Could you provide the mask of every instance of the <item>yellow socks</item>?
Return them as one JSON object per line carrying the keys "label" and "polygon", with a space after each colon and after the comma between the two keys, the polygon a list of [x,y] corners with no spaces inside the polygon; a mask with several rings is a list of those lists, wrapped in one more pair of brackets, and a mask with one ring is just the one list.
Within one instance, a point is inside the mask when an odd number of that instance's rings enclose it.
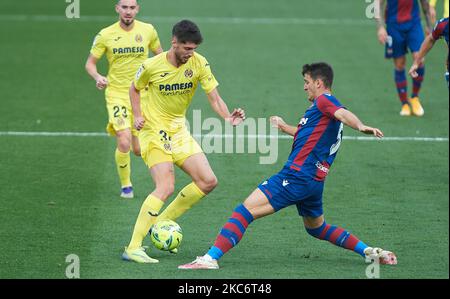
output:
{"label": "yellow socks", "polygon": [[116,165],[122,188],[125,187],[131,186],[130,173],[131,173],[130,156],[130,150],[126,153],[119,151],[116,147],[115,156]]}
{"label": "yellow socks", "polygon": [[165,219],[175,220],[183,214],[202,198],[206,195],[198,187],[193,181],[192,183],[186,186],[181,190],[177,196],[170,204],[160,215],[157,220],[167,220]]}
{"label": "yellow socks", "polygon": [[140,212],[136,221],[132,237],[128,249],[133,250],[139,248],[142,244],[144,238],[148,233],[150,228],[155,222],[159,212],[162,207],[164,202],[158,198],[150,194],[143,203],[141,207]]}
{"label": "yellow socks", "polygon": [[142,206],[136,222],[131,240],[128,249],[134,250],[142,246],[143,239],[148,233],[150,228],[156,221],[169,219],[171,220],[175,220],[183,214],[202,198],[206,195],[192,182],[192,183],[184,187],[177,196],[165,210],[158,216],[158,214],[164,204],[164,202],[151,194],[147,197]]}

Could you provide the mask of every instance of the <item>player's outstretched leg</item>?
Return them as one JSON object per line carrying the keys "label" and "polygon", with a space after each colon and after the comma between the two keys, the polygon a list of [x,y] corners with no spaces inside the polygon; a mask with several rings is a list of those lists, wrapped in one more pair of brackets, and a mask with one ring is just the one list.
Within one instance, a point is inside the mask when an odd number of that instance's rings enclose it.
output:
{"label": "player's outstretched leg", "polygon": [[218,269],[219,267],[217,261],[228,251],[239,243],[249,224],[253,221],[253,217],[249,211],[241,203],[233,212],[231,216],[222,228],[213,245],[207,253],[206,255],[198,257],[193,262],[177,267],[180,269]]}
{"label": "player's outstretched leg", "polygon": [[232,248],[236,246],[242,238],[247,228],[255,219],[260,218],[275,212],[275,210],[269,202],[265,194],[257,187],[252,193],[244,202],[244,203],[235,208],[231,216],[222,228],[213,245],[205,255],[198,257],[193,262],[177,267],[180,269],[218,269],[219,267],[217,261]]}
{"label": "player's outstretched leg", "polygon": [[[380,248],[374,248],[370,247],[360,240],[355,236],[342,228],[328,224],[323,220],[323,216],[315,218],[304,218],[306,231],[312,236],[318,239],[328,241],[335,245],[358,253],[368,261],[376,258],[380,264],[397,264],[397,260],[395,255],[392,252],[384,250]],[[319,226],[315,228],[310,228],[306,227],[314,222],[319,223],[323,221],[323,223]]]}
{"label": "player's outstretched leg", "polygon": [[251,213],[241,203],[233,212],[231,216],[222,228],[213,245],[206,255],[198,257],[193,262],[177,267],[180,269],[218,269],[219,267],[217,261],[228,251],[239,243],[248,226],[254,219]]}

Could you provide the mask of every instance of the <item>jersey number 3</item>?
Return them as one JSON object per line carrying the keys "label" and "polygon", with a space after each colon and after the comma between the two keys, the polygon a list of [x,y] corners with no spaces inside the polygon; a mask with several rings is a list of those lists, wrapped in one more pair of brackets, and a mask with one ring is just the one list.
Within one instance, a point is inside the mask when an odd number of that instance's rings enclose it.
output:
{"label": "jersey number 3", "polygon": [[337,136],[337,140],[336,143],[333,144],[330,149],[330,156],[336,153],[338,150],[341,144],[343,133],[343,125],[341,122]]}

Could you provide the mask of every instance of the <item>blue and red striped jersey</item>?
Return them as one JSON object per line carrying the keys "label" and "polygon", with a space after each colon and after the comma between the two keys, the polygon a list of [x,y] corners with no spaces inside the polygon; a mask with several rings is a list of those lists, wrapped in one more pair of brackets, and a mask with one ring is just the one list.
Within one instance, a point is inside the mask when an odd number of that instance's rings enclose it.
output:
{"label": "blue and red striped jersey", "polygon": [[387,0],[387,3],[385,13],[385,17],[386,23],[403,23],[411,21],[420,21],[420,12],[418,0]]}
{"label": "blue and red striped jersey", "polygon": [[[446,41],[448,47],[449,45],[449,29],[448,22],[449,24],[449,19],[448,17],[442,19],[437,22],[432,32],[432,36],[434,40],[437,40],[443,37]],[[449,66],[450,52],[448,53],[447,64],[447,69],[449,69]]]}
{"label": "blue and red striped jersey", "polygon": [[330,94],[323,94],[314,100],[312,104],[306,111],[298,126],[294,139],[292,149],[285,167],[298,171],[299,176],[306,176],[320,181],[324,180],[334,160],[342,140],[343,124],[333,116],[336,111],[341,108],[345,109],[337,99]]}
{"label": "blue and red striped jersey", "polygon": [[448,17],[442,19],[437,22],[432,32],[433,39],[436,40],[440,39],[440,38],[444,37],[447,43],[448,46],[449,44],[449,31],[448,27],[449,19]]}

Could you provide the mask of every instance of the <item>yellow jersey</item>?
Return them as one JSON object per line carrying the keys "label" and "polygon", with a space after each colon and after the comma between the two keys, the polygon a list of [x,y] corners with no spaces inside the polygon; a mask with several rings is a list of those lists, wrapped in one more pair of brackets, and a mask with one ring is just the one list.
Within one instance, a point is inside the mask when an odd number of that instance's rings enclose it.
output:
{"label": "yellow jersey", "polygon": [[[449,17],[449,0],[444,0],[444,9],[443,16],[444,18]],[[437,0],[430,0],[429,3],[431,6],[435,7],[436,5]]]}
{"label": "yellow jersey", "polygon": [[101,30],[95,38],[90,52],[95,58],[100,59],[105,53],[109,64],[109,68],[107,77],[108,81],[108,85],[105,91],[106,95],[119,95],[128,97],[129,88],[138,68],[149,57],[149,49],[154,52],[160,47],[160,43],[157,32],[152,25],[135,20],[133,28],[129,31],[126,31],[120,27],[119,21],[112,25]]}
{"label": "yellow jersey", "polygon": [[185,114],[191,102],[199,82],[204,90],[207,94],[212,91],[219,85],[212,72],[208,61],[201,54],[196,53],[184,64],[177,68],[168,61],[166,51],[145,61],[137,71],[134,81],[134,85],[137,90],[143,90],[148,84],[148,96],[144,97],[141,96],[141,104],[142,112],[145,122],[144,128],[153,129],[162,129],[174,132],[181,128],[185,125]]}

